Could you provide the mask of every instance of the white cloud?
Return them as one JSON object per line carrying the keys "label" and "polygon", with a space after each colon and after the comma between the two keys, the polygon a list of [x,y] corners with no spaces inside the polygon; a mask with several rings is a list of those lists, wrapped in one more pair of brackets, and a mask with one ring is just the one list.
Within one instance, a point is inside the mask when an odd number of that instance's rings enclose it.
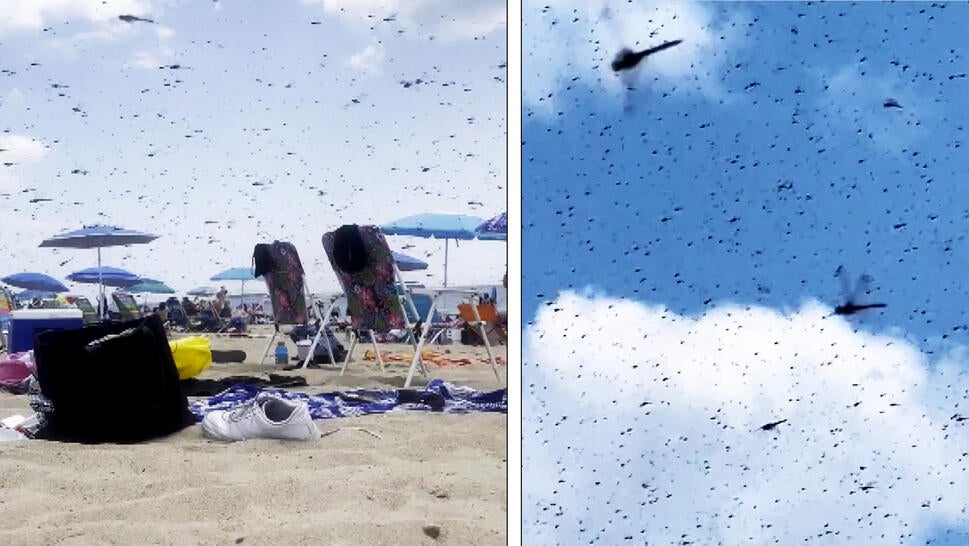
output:
{"label": "white cloud", "polygon": [[[623,95],[627,87],[642,87],[656,78],[721,99],[724,95],[719,82],[724,50],[734,47],[738,41],[730,23],[716,24],[713,4],[692,2],[636,2],[568,0],[551,4],[530,1],[523,6],[523,103],[539,112],[550,112],[555,106],[555,96],[559,89],[576,81],[581,85],[597,87],[618,98]],[[644,66],[621,78],[611,70],[610,63],[621,48],[641,49],[678,39],[684,42],[649,59]]]}
{"label": "white cloud", "polygon": [[385,57],[384,49],[382,45],[375,42],[348,58],[346,64],[350,69],[367,74],[379,73],[380,64],[384,61]]}
{"label": "white cloud", "polygon": [[8,191],[20,188],[19,177],[26,167],[41,160],[48,152],[47,147],[39,141],[28,136],[16,134],[2,134],[0,138],[0,191]]}
{"label": "white cloud", "polygon": [[[379,23],[401,27],[416,32],[433,35],[446,40],[456,40],[485,35],[505,27],[507,18],[507,8],[504,0],[467,0],[460,2],[454,2],[450,0],[303,0],[307,4],[321,4],[326,13],[371,25]],[[394,21],[383,21],[392,17]]]}
{"label": "white cloud", "polygon": [[37,161],[47,154],[47,148],[39,141],[27,136],[15,134],[0,135],[0,149],[5,162],[26,163]]}
{"label": "white cloud", "polygon": [[111,23],[121,28],[125,24],[117,19],[120,14],[145,15],[151,14],[151,2],[144,0],[114,0],[107,2],[100,0],[3,0],[3,16],[0,16],[0,31],[40,29],[46,24],[72,19],[88,21],[94,23]]}
{"label": "white cloud", "polygon": [[[524,339],[523,406],[523,524],[528,543],[552,542],[552,536],[577,542],[597,537],[601,543],[617,544],[632,536],[637,543],[748,544],[839,544],[922,543],[934,525],[968,526],[969,481],[966,471],[969,433],[955,415],[969,416],[964,398],[969,390],[965,353],[960,350],[931,363],[912,345],[899,338],[853,332],[851,324],[814,301],[786,314],[758,307],[722,307],[697,318],[677,315],[663,308],[586,293],[565,293],[541,310]],[[763,424],[787,418],[773,431],[759,430]]]}

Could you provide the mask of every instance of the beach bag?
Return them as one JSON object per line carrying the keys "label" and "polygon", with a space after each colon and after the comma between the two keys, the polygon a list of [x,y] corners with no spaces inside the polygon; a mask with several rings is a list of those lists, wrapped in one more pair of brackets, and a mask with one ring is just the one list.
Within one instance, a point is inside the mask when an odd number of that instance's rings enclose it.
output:
{"label": "beach bag", "polygon": [[[329,341],[334,357],[337,362],[341,362],[345,359],[347,352],[345,348],[328,327],[325,331],[325,339],[322,335],[315,349],[313,362],[318,363],[330,363],[329,351],[327,351],[326,340],[330,340]],[[302,340],[310,340],[316,336],[318,329],[315,325],[300,325],[292,328],[290,332],[290,337],[293,342],[297,343]]]}
{"label": "beach bag", "polygon": [[168,341],[178,372],[179,379],[187,379],[196,377],[212,363],[213,359],[211,349],[211,343],[208,338],[196,336],[176,340]]}
{"label": "beach bag", "polygon": [[131,443],[144,441],[174,433],[195,422],[179,383],[178,373],[162,322],[156,314],[145,318],[117,323],[104,323],[77,329],[43,331],[36,335],[34,354],[40,391],[51,411],[45,414],[45,424],[34,437],[43,439],[87,443]]}

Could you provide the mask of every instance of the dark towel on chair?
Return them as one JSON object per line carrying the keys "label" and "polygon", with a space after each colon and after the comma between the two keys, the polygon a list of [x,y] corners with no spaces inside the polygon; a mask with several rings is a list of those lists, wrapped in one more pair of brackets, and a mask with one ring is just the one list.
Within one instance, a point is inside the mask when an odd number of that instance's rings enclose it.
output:
{"label": "dark towel on chair", "polygon": [[271,249],[271,245],[267,244],[257,244],[254,249],[253,258],[254,270],[253,274],[255,277],[259,277],[274,270]]}
{"label": "dark towel on chair", "polygon": [[367,267],[368,263],[367,249],[357,225],[343,225],[334,232],[333,247],[333,258],[340,270],[352,274],[360,272]]}

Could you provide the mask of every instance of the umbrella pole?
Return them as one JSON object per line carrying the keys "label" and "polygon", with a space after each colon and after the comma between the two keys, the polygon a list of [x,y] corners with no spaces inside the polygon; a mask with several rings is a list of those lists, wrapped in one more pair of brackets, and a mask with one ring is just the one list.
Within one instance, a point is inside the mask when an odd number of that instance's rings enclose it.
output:
{"label": "umbrella pole", "polygon": [[446,237],[445,242],[445,253],[444,276],[444,281],[443,285],[445,289],[447,286],[447,281],[448,259],[448,243],[449,241]]}
{"label": "umbrella pole", "polygon": [[99,291],[99,308],[101,311],[101,319],[104,319],[107,315],[106,302],[105,302],[102,270],[101,263],[101,248],[97,247],[98,263]]}

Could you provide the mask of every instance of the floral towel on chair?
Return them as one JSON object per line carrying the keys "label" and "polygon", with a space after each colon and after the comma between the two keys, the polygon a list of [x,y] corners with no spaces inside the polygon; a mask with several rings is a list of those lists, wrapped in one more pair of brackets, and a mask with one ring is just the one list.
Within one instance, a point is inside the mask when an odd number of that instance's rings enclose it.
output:
{"label": "floral towel on chair", "polygon": [[267,287],[271,300],[275,324],[307,324],[307,309],[304,288],[304,271],[296,249],[291,243],[275,241],[269,246],[272,259],[272,270],[264,274]]}
{"label": "floral towel on chair", "polygon": [[354,273],[341,270],[334,258],[334,244],[336,231],[323,234],[323,245],[331,265],[338,278],[347,298],[347,310],[351,317],[351,326],[358,330],[372,330],[376,332],[386,332],[397,329],[406,329],[408,325],[397,289],[391,251],[383,235],[376,226],[356,226],[362,239],[367,258],[365,267],[361,271]]}

